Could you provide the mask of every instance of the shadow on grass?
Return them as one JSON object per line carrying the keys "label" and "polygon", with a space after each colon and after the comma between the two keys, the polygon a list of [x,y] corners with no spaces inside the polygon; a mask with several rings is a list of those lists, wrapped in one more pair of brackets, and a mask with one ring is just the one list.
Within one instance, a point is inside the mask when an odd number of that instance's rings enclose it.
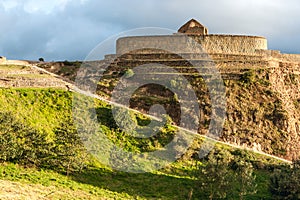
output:
{"label": "shadow on grass", "polygon": [[103,169],[95,169],[97,168],[87,170],[79,174],[74,174],[71,178],[75,181],[86,184],[88,184],[115,192],[122,193],[126,193],[134,197],[140,196],[141,197],[153,199],[189,199],[190,193],[192,189],[194,194],[193,197],[198,196],[197,191],[197,186],[196,181],[189,178],[184,178],[172,176],[168,176],[163,174],[158,174],[146,173],[136,174],[120,172],[113,172]]}

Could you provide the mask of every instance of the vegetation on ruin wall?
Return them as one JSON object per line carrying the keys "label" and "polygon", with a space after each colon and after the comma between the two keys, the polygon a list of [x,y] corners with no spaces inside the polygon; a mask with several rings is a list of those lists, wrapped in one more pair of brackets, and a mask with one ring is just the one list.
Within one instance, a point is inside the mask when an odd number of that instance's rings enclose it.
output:
{"label": "vegetation on ruin wall", "polygon": [[[90,156],[86,156],[86,151],[79,139],[71,118],[72,93],[60,90],[48,89],[1,89],[0,132],[1,145],[0,158],[1,162],[0,169],[0,178],[6,180],[21,181],[27,183],[37,183],[46,186],[54,185],[60,190],[64,188],[82,192],[82,199],[97,199],[101,198],[111,199],[115,198],[120,199],[200,199],[219,198],[271,199],[271,190],[276,190],[278,196],[287,193],[294,195],[298,195],[296,181],[290,186],[291,190],[282,188],[283,183],[277,180],[279,176],[288,177],[290,172],[286,166],[284,173],[280,173],[281,164],[273,160],[252,153],[218,145],[206,158],[198,159],[198,152],[202,143],[201,139],[196,140],[185,155],[178,161],[157,172],[141,174],[133,174],[118,172],[103,166],[97,162]],[[103,129],[110,140],[127,150],[136,152],[151,151],[162,147],[172,139],[175,129],[168,125],[163,128],[156,137],[148,139],[141,139],[135,138],[119,130],[113,119],[110,106],[100,101],[96,101],[97,115]],[[149,119],[139,114],[130,114],[140,125],[149,123]],[[56,198],[68,199],[63,195]],[[273,187],[268,188],[271,182]],[[211,182],[212,178],[216,181]]]}
{"label": "vegetation on ruin wall", "polygon": [[285,123],[287,119],[287,112],[284,108],[278,93],[272,90],[270,86],[270,82],[267,77],[268,71],[266,70],[257,71],[249,70],[242,74],[239,80],[226,80],[225,82],[227,90],[227,113],[228,118],[225,124],[225,129],[223,137],[226,141],[234,142],[238,144],[244,144],[251,146],[255,143],[260,145],[261,150],[268,153],[280,156],[284,156],[287,154],[285,142],[288,140]]}
{"label": "vegetation on ruin wall", "polygon": [[[287,111],[283,104],[282,99],[278,91],[275,91],[269,76],[273,73],[268,69],[243,69],[233,78],[223,80],[226,87],[227,107],[227,117],[222,137],[223,141],[246,146],[251,148],[255,146],[261,151],[283,157],[291,158],[291,154],[296,153],[287,150],[287,141],[293,140],[291,135],[287,135],[287,124],[289,119]],[[153,104],[160,104],[165,106],[167,112],[175,123],[179,122],[179,104],[173,93],[164,88],[153,85],[149,85],[146,87],[142,87],[133,94],[131,100],[131,106],[138,110],[147,111]],[[200,133],[206,133],[210,120],[211,110],[209,94],[204,79],[199,76],[191,75],[186,77],[191,84],[198,97],[200,108],[202,115],[200,121]],[[110,71],[102,78],[98,84],[99,95],[106,97],[110,96],[111,92],[118,81],[120,76],[128,74],[131,71],[122,69],[119,73]],[[299,81],[299,76],[292,74],[288,74],[285,78],[285,84],[290,87],[297,85]],[[292,99],[295,109],[299,107],[300,99]],[[170,81],[170,85],[175,84]]]}

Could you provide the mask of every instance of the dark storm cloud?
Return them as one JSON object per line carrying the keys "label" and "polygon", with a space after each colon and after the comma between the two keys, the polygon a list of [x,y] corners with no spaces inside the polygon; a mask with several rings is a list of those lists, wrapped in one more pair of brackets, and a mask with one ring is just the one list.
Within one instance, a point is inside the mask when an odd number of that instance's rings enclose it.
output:
{"label": "dark storm cloud", "polygon": [[188,1],[174,0],[150,0],[146,1],[134,0],[99,1],[95,0],[61,0],[44,1],[30,0],[1,0],[0,5],[0,22],[1,26],[0,41],[0,55],[4,55],[10,58],[31,59],[35,60],[42,56],[47,60],[72,60],[83,59],[100,42],[110,36],[129,29],[143,27],[159,27],[177,30],[178,27],[191,18],[195,18],[209,27],[210,33],[242,34],[261,35],[268,38],[270,48],[289,52],[300,53],[300,24],[299,20],[300,14],[300,3],[295,0],[255,0],[251,1],[245,0],[192,0]]}

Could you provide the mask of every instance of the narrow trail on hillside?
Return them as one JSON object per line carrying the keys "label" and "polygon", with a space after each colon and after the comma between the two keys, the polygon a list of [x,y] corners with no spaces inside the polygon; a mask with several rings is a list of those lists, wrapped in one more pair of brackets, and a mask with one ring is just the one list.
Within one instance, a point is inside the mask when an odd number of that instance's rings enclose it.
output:
{"label": "narrow trail on hillside", "polygon": [[[65,83],[67,88],[71,89],[70,90],[86,96],[94,98],[105,102],[111,105],[122,108],[132,111],[136,113],[143,114],[143,115],[148,117],[153,120],[162,121],[162,119],[148,114],[143,113],[139,111],[128,107],[121,104],[116,103],[99,96],[90,92],[82,90],[79,88],[72,82],[68,79],[48,71],[35,65],[27,65],[39,71],[47,74],[59,79]],[[220,141],[210,137],[203,135],[201,135],[196,132],[174,125],[171,125],[182,131],[184,131],[190,134],[195,135],[202,138],[214,143],[217,143],[232,147],[238,149],[245,150],[256,153],[257,154],[269,157],[283,162],[291,164],[292,162],[288,160],[279,157],[266,153],[248,148]]]}

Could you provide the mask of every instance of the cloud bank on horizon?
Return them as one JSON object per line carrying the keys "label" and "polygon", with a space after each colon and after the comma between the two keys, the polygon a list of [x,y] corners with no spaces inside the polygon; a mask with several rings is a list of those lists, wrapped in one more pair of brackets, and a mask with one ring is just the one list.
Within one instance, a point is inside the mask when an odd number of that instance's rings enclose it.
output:
{"label": "cloud bank on horizon", "polygon": [[291,53],[300,53],[300,11],[300,2],[296,0],[238,0],[190,0],[186,1],[176,0],[150,0],[146,1],[134,0],[116,0],[112,1],[94,0],[0,0],[0,54],[11,59],[25,59],[36,60],[42,56],[46,60],[83,60],[91,50],[108,37],[133,28],[152,27],[158,27],[171,29],[175,31],[183,24],[191,18],[195,18],[208,27],[211,33],[238,34],[244,34],[265,36],[269,42],[269,48]]}

